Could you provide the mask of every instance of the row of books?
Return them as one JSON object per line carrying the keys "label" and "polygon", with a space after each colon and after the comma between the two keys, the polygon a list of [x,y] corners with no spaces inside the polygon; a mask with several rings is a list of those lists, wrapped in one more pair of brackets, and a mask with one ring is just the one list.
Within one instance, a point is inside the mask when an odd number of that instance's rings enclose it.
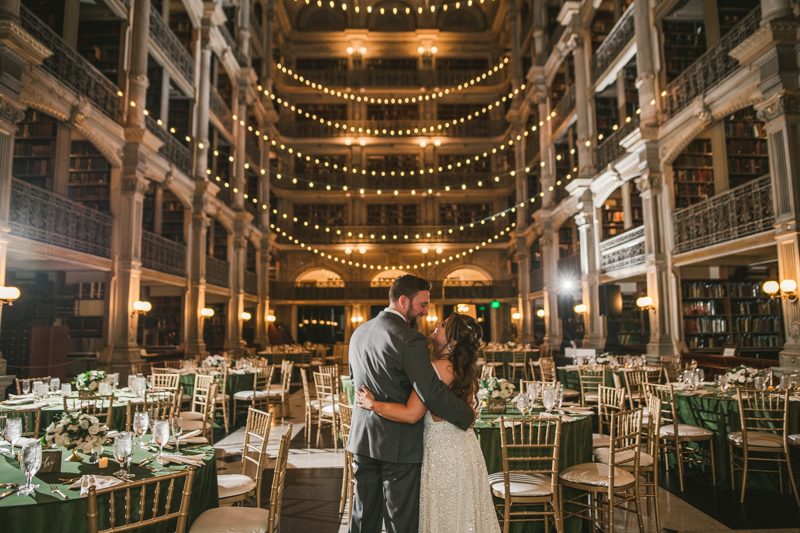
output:
{"label": "row of books", "polygon": [[727,319],[722,317],[703,317],[697,318],[685,319],[685,331],[687,334],[698,333],[724,333],[728,331]]}
{"label": "row of books", "polygon": [[733,320],[733,331],[737,333],[777,333],[779,320],[777,317],[741,317]]}

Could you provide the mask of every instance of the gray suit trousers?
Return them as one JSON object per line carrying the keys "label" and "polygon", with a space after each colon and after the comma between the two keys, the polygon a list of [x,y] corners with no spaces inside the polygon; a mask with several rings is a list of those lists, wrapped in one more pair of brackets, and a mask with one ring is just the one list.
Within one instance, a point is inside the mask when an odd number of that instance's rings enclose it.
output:
{"label": "gray suit trousers", "polygon": [[354,454],[354,475],[355,483],[350,533],[381,533],[384,519],[387,533],[418,533],[421,463],[395,463],[378,460],[364,455]]}

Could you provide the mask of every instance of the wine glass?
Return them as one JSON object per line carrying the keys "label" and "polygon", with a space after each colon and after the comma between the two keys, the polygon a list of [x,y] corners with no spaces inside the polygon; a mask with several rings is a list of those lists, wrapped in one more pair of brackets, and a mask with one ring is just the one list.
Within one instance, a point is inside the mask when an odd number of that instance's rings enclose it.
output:
{"label": "wine glass", "polygon": [[60,378],[55,377],[57,378],[52,378],[49,383],[50,391],[53,393],[57,393],[60,389]]}
{"label": "wine glass", "polygon": [[138,438],[138,444],[143,447],[142,435],[147,431],[149,422],[149,417],[147,412],[142,411],[134,413],[133,428]]}
{"label": "wine glass", "polygon": [[112,389],[116,390],[119,384],[119,373],[112,373],[114,374],[110,374],[109,379],[110,377],[110,385]]}
{"label": "wine glass", "polygon": [[25,396],[26,395],[30,393],[30,389],[31,385],[29,381],[26,380],[21,382],[21,386],[22,392]]}
{"label": "wine glass", "polygon": [[172,433],[176,440],[176,449],[173,455],[183,455],[179,450],[179,439],[183,432],[183,417],[173,417],[171,420]]}
{"label": "wine glass", "polygon": [[704,381],[705,376],[704,369],[700,368],[695,369],[696,382],[696,386],[700,386]]}
{"label": "wine glass", "polygon": [[150,442],[153,442],[153,436],[152,438],[154,424],[157,419],[159,419],[159,411],[156,407],[152,407],[147,409],[148,417],[149,427],[151,434],[151,438]]}
{"label": "wine glass", "polygon": [[127,382],[128,386],[129,387],[132,393],[134,390],[134,384],[137,380],[137,376],[133,374],[129,374]]}
{"label": "wine glass", "polygon": [[0,439],[4,438],[7,420],[7,416],[5,415],[0,415]]}
{"label": "wine glass", "polygon": [[115,476],[127,478],[134,477],[129,473],[130,459],[132,455],[133,441],[133,434],[126,432],[121,432],[114,437],[113,451],[114,459],[120,464],[120,470],[112,474]]}
{"label": "wine glass", "polygon": [[14,457],[14,448],[17,441],[21,438],[22,432],[22,418],[9,418],[6,422],[5,437],[11,444],[10,456]]}
{"label": "wine glass", "polygon": [[26,477],[26,483],[25,487],[19,490],[19,494],[24,495],[31,495],[39,485],[31,483],[33,476],[37,473],[41,466],[42,460],[42,448],[41,441],[37,440],[26,444],[22,448],[20,466],[21,470]]}
{"label": "wine glass", "polygon": [[160,463],[163,453],[163,447],[168,441],[170,434],[169,420],[157,420],[154,425],[153,435],[155,443],[159,448],[157,459]]}
{"label": "wine glass", "polygon": [[556,401],[556,402],[558,409],[562,409],[563,399],[563,386],[560,382],[555,385]]}
{"label": "wine glass", "polygon": [[758,375],[754,377],[754,388],[757,390],[765,390],[766,388],[766,382],[765,377],[761,375]]}
{"label": "wine glass", "polygon": [[543,403],[547,413],[551,412],[556,403],[556,394],[555,390],[551,388],[548,388],[543,391],[542,395]]}

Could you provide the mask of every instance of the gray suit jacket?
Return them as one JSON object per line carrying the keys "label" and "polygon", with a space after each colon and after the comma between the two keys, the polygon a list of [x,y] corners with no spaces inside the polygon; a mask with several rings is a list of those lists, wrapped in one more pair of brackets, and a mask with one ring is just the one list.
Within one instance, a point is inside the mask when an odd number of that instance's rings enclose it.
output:
{"label": "gray suit jacket", "polygon": [[[455,397],[438,377],[432,366],[425,336],[409,326],[404,319],[392,312],[383,311],[375,318],[358,327],[350,340],[349,357],[351,382],[357,391],[365,384],[378,401],[406,404],[413,388],[431,412],[464,430],[468,429],[474,420],[474,412],[467,403]],[[410,424],[394,422],[381,417],[371,411],[354,406],[347,448],[350,452],[393,463],[421,463],[423,455],[423,420]]]}

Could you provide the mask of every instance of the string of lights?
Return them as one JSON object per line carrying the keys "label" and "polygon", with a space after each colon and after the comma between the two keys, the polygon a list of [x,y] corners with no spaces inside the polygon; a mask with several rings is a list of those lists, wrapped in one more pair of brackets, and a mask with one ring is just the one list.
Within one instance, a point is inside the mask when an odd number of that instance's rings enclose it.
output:
{"label": "string of lights", "polygon": [[[403,99],[403,102],[414,103],[431,100],[464,90],[491,77],[496,73],[501,72],[509,61],[509,58],[504,58],[502,62],[490,69],[486,72],[462,84],[455,86],[429,94],[412,97],[409,99]],[[275,66],[282,72],[311,88],[319,90],[326,94],[347,100],[353,100],[357,102],[368,102],[375,103],[374,97],[360,96],[346,91],[336,90],[311,81],[303,76],[298,74],[280,63]],[[420,53],[424,53],[424,47],[419,48]],[[259,91],[263,90],[263,86],[258,86]],[[352,53],[352,47],[347,50]],[[432,47],[431,50],[435,49],[437,47]]]}
{"label": "string of lights", "polygon": [[[437,6],[432,5],[426,8],[420,6],[415,9],[418,14],[422,14],[426,11],[434,13],[438,10],[447,12],[449,8],[454,9],[458,9],[471,7],[476,4],[484,4],[486,0],[479,0],[476,2],[473,0],[467,0],[465,3],[460,1],[444,3]],[[396,7],[389,8],[385,7],[373,8],[373,6],[368,6],[364,9],[370,14],[374,12],[384,15],[410,15],[412,11],[411,7],[400,8]],[[348,9],[348,4],[344,2],[339,3],[332,0],[325,1],[319,0],[314,1],[318,7],[329,7],[332,9],[340,9],[346,12]],[[354,6],[353,11],[359,14],[361,10],[360,6]],[[312,0],[304,0],[305,4],[310,5]],[[293,0],[298,4],[299,0]]]}
{"label": "string of lights", "polygon": [[[462,124],[490,111],[518,95],[527,87],[523,84],[519,89],[515,89],[504,96],[493,104],[489,104],[480,110],[461,118],[437,124],[435,129],[433,125],[426,127],[410,129],[365,128],[349,125],[344,121],[337,121],[327,120],[316,115],[308,112],[297,106],[291,104],[284,98],[279,97],[265,89],[263,92],[273,100],[301,116],[331,127],[352,133],[357,133],[375,136],[382,135],[396,136],[432,133]],[[370,97],[368,102],[382,104],[395,104],[410,103],[410,98],[377,98]]]}

